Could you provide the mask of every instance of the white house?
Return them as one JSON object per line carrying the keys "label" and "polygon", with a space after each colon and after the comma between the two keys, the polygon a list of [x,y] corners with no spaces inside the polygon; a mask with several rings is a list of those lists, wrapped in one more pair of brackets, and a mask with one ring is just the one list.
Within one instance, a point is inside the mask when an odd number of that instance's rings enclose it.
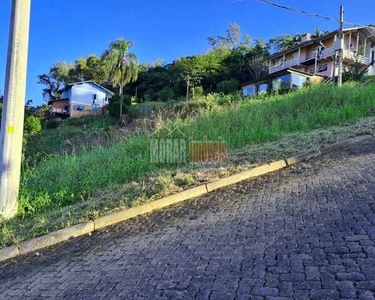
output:
{"label": "white house", "polygon": [[66,86],[65,90],[63,91],[61,99],[54,100],[49,102],[51,106],[51,113],[64,118],[73,117],[71,118],[89,115],[99,115],[103,113],[103,107],[107,104],[109,99],[115,95],[115,94],[102,86],[92,81],[85,81],[83,82],[73,83]]}

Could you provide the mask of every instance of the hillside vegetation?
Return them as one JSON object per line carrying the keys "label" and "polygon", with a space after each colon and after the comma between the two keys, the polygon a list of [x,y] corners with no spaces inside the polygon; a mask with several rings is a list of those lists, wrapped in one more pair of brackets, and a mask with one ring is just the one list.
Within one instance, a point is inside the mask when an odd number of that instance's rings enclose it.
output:
{"label": "hillside vegetation", "polygon": [[[223,139],[227,141],[229,149],[235,149],[251,144],[271,141],[280,138],[286,134],[296,132],[302,132],[327,126],[335,125],[370,114],[375,105],[375,86],[352,83],[339,88],[331,86],[316,86],[288,94],[256,99],[249,99],[224,105],[217,104],[221,97],[208,96],[205,100],[208,105],[200,114],[194,117],[167,122],[165,126],[178,126],[180,130],[188,136],[198,140],[206,136],[211,140]],[[34,213],[48,208],[65,206],[84,199],[94,191],[115,183],[120,183],[138,179],[157,167],[150,164],[148,139],[146,135],[135,135],[109,148],[100,147],[83,153],[79,155],[73,154],[46,160],[24,172],[20,200],[20,213],[30,212]]]}
{"label": "hillside vegetation", "polygon": [[[5,245],[11,241],[41,234],[50,230],[63,227],[81,220],[102,214],[118,206],[129,207],[150,199],[165,188],[175,191],[195,183],[189,172],[189,166],[166,168],[150,164],[150,153],[148,135],[154,129],[145,130],[127,135],[126,138],[115,143],[110,143],[64,154],[48,155],[28,165],[24,165],[20,192],[18,217],[10,221],[1,223],[2,240],[0,245]],[[256,98],[243,98],[237,94],[224,96],[217,94],[199,97],[190,106],[195,106],[195,113],[182,117],[159,120],[165,129],[176,127],[187,136],[199,141],[206,136],[210,140],[225,140],[228,144],[230,161],[230,155],[248,147],[281,140],[293,134],[298,134],[301,138],[313,131],[340,125],[347,125],[363,117],[374,115],[375,104],[375,85],[370,83],[348,83],[340,87],[325,85],[311,86],[288,94],[267,96]],[[58,128],[45,130],[34,138],[28,145],[28,151],[54,153],[60,145],[50,146],[48,141],[55,139],[61,143],[67,125],[71,131],[76,125],[78,131],[72,135],[82,139],[86,134],[79,123],[83,120],[72,120]],[[95,129],[109,131],[112,125],[110,118],[104,121],[99,119],[84,128],[90,128],[91,135]],[[32,220],[37,220],[38,225],[17,237],[20,224],[26,224]],[[156,189],[148,187],[151,176],[160,177]],[[94,197],[101,197],[100,205],[91,205]],[[63,213],[69,215],[68,220],[55,220]],[[79,217],[74,217],[78,210]],[[262,151],[268,151],[265,146]]]}

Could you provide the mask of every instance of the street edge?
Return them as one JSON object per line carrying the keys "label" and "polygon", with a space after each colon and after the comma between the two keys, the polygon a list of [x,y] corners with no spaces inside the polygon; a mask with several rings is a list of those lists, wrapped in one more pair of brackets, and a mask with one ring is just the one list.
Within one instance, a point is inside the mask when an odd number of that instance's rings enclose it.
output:
{"label": "street edge", "polygon": [[66,228],[55,231],[43,236],[22,242],[18,244],[7,247],[0,250],[0,263],[16,257],[40,250],[77,237],[92,233],[102,228],[110,226],[169,206],[178,203],[208,194],[212,191],[232,185],[248,179],[255,178],[287,167],[299,163],[340,150],[350,145],[364,141],[374,137],[372,135],[364,135],[340,141],[321,147],[317,150],[313,150],[306,152],[284,159],[265,164],[218,180],[213,182],[203,184],[167,197],[145,204],[107,215]]}

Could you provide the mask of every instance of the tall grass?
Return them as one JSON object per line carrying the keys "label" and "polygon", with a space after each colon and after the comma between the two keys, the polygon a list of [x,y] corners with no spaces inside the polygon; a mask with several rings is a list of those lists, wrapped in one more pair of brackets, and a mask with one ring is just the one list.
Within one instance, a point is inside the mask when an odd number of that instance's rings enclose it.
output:
{"label": "tall grass", "polygon": [[[188,136],[198,140],[206,136],[210,140],[226,140],[230,149],[237,149],[253,143],[260,143],[276,140],[290,133],[310,131],[319,128],[326,127],[357,119],[371,113],[375,107],[375,85],[371,84],[350,83],[340,87],[322,85],[309,87],[289,94],[271,96],[257,99],[244,99],[228,105],[222,105],[228,97],[214,97],[206,100],[211,102],[206,109],[202,109],[199,114],[183,119],[169,121],[165,126],[170,127],[176,126]],[[37,166],[25,169],[22,179],[19,210],[21,214],[35,213],[57,207],[67,206],[86,199],[92,192],[99,189],[108,188],[113,184],[123,183],[138,180],[157,168],[155,165],[150,164],[149,153],[148,137],[144,135],[137,135],[106,149],[101,148],[90,150],[80,155],[73,155],[56,157],[42,162]]]}

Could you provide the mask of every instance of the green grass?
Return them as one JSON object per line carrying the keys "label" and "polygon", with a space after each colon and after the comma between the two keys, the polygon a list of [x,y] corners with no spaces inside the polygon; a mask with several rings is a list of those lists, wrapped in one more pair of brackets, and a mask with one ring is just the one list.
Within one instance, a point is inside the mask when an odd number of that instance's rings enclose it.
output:
{"label": "green grass", "polygon": [[90,141],[94,140],[95,135],[102,135],[109,132],[111,127],[116,124],[116,120],[109,116],[92,116],[76,119],[70,119],[63,121],[59,121],[57,128],[43,130],[42,132],[32,137],[28,142],[25,152],[25,156],[28,161],[39,160],[70,152],[79,150],[82,145],[89,145]]}
{"label": "green grass", "polygon": [[[150,181],[150,174],[161,174],[169,172],[149,163],[149,150],[148,137],[144,135],[135,135],[110,147],[92,149],[76,154],[54,156],[31,167],[24,167],[21,185],[19,205],[19,215],[12,222],[18,223],[20,219],[25,224],[31,219],[39,220],[40,226],[32,234],[40,234],[49,229],[49,222],[44,220],[42,216],[56,214],[57,219],[62,210],[69,216],[69,211],[84,207],[85,215],[79,217],[65,217],[63,222],[58,226],[54,220],[54,228],[60,228],[78,220],[101,214],[101,210],[113,209],[118,205],[132,206],[144,198],[149,198],[158,191],[151,188],[139,189],[135,196],[129,197],[134,192],[132,187],[124,190],[118,189],[123,193],[113,193],[117,186]],[[292,93],[254,99],[244,99],[239,102],[238,97],[222,96],[209,96],[200,101],[209,102],[205,109],[200,109],[199,113],[186,118],[166,121],[165,128],[177,126],[186,136],[199,140],[206,136],[209,140],[226,140],[231,154],[258,144],[261,150],[263,144],[280,140],[292,134],[302,137],[308,133],[337,125],[347,124],[374,113],[375,104],[375,84],[348,83],[340,87],[322,85],[309,87]],[[74,131],[75,126],[82,131],[82,124],[73,124],[84,120],[72,120],[54,131],[50,129],[49,135],[62,134],[64,126],[69,126],[72,135],[81,134]],[[11,223],[4,222],[0,230],[0,236],[5,240],[12,240],[9,227]],[[94,209],[90,208],[90,203],[98,192],[101,199],[108,199]],[[48,144],[51,138],[39,139],[40,144]],[[58,142],[52,146],[45,146],[54,148],[58,147]]]}
{"label": "green grass", "polygon": [[[375,86],[350,83],[340,88],[331,86],[321,85],[308,88],[287,94],[235,103],[229,106],[212,105],[210,110],[206,110],[196,117],[166,122],[166,127],[177,126],[188,136],[198,140],[206,136],[210,140],[217,140],[221,139],[227,141],[229,149],[235,149],[243,147],[249,144],[254,144],[277,140],[289,133],[302,132],[335,125],[367,115],[369,111],[375,107]],[[103,188],[110,184],[117,184],[137,180],[143,177],[147,172],[154,171],[157,167],[150,164],[148,140],[146,136],[141,135],[132,137],[109,148],[98,148],[79,155],[62,156],[41,162],[37,167],[24,170],[20,199],[20,213],[34,213],[55,207],[62,207],[86,199],[94,190]],[[78,123],[83,120],[73,120]]]}
{"label": "green grass", "polygon": [[346,121],[355,119],[369,114],[375,105],[375,85],[363,85],[356,83],[349,83],[340,88],[332,86],[320,85],[287,94],[257,99],[233,105],[229,108],[222,106],[218,106],[212,111],[202,114],[198,118],[184,122],[180,122],[182,130],[186,135],[196,138],[202,138],[206,135],[211,140],[222,138],[228,142],[229,147],[233,149],[245,146],[250,143],[261,143],[278,139],[286,134],[296,132],[305,132],[310,130],[339,124]]}

